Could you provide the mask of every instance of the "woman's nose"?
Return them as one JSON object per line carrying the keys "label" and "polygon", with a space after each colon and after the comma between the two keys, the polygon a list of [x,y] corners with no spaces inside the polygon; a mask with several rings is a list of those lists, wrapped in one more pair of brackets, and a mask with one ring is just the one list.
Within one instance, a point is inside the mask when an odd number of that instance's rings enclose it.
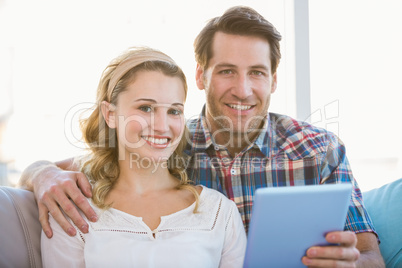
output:
{"label": "woman's nose", "polygon": [[168,116],[166,112],[165,109],[157,109],[157,111],[155,111],[152,122],[154,131],[163,133],[169,131]]}

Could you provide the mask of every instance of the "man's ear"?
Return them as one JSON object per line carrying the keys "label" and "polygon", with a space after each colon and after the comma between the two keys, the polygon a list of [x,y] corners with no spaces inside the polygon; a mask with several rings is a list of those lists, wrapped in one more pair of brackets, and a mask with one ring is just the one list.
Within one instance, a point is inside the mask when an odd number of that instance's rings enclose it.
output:
{"label": "man's ear", "polygon": [[277,88],[277,73],[276,71],[273,75],[272,79],[271,90],[271,94],[275,92]]}
{"label": "man's ear", "polygon": [[204,71],[202,67],[197,63],[196,71],[196,75],[195,75],[197,87],[201,90],[205,89],[204,80]]}
{"label": "man's ear", "polygon": [[113,129],[116,128],[115,112],[116,106],[106,101],[102,101],[101,106],[101,111],[104,118],[108,126]]}

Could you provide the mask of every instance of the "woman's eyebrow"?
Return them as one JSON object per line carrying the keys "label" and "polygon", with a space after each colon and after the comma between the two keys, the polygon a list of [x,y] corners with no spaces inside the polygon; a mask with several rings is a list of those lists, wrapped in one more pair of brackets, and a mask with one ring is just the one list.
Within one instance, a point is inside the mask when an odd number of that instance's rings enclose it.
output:
{"label": "woman's eyebrow", "polygon": [[180,103],[172,103],[172,105],[177,106],[183,106],[184,108],[184,104]]}
{"label": "woman's eyebrow", "polygon": [[134,102],[145,101],[150,102],[157,103],[157,101],[153,99],[142,98],[134,100]]}
{"label": "woman's eyebrow", "polygon": [[[157,101],[153,99],[142,98],[134,100],[134,102],[146,101],[147,102],[158,103]],[[184,104],[182,103],[173,103],[171,104],[159,104],[162,105],[166,105],[179,106],[183,106],[184,108]]]}

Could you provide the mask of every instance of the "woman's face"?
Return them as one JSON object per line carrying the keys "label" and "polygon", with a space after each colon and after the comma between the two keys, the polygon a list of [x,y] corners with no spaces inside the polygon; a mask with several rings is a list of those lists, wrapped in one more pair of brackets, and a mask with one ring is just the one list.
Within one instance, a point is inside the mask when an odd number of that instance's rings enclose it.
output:
{"label": "woman's face", "polygon": [[117,130],[119,149],[119,161],[123,157],[131,161],[138,166],[148,164],[149,160],[154,164],[156,160],[160,164],[166,161],[172,154],[176,148],[183,134],[185,123],[183,112],[185,99],[185,93],[183,83],[180,78],[167,76],[161,72],[157,71],[140,71],[135,74],[134,81],[129,84],[126,90],[119,94],[114,111],[110,113],[109,118],[114,120],[114,125]]}

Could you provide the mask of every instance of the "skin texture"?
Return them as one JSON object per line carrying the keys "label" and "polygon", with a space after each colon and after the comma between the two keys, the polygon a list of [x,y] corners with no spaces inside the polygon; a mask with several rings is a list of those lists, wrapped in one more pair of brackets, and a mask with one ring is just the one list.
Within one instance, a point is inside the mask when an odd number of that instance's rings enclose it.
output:
{"label": "skin texture", "polygon": [[[120,158],[133,160],[132,165],[140,157],[146,160],[158,162],[169,157],[176,148],[183,133],[185,123],[183,113],[185,97],[184,89],[182,83],[179,78],[166,76],[159,72],[149,72],[141,71],[136,76],[137,78],[128,86],[127,90],[119,94],[117,106],[104,101],[102,104],[102,112],[104,117],[110,128],[116,128],[117,130]],[[162,90],[170,94],[161,94]],[[156,139],[160,140],[158,143],[152,142]]]}
{"label": "skin texture", "polygon": [[[213,56],[210,60],[208,66],[204,71],[198,64],[196,74],[196,80],[198,88],[205,91],[206,97],[206,117],[216,142],[227,147],[232,155],[244,148],[256,136],[269,107],[271,94],[276,91],[277,75],[271,73],[270,50],[268,42],[262,38],[256,37],[231,35],[219,32],[215,34],[212,48]],[[238,141],[233,145],[232,140]]]}

